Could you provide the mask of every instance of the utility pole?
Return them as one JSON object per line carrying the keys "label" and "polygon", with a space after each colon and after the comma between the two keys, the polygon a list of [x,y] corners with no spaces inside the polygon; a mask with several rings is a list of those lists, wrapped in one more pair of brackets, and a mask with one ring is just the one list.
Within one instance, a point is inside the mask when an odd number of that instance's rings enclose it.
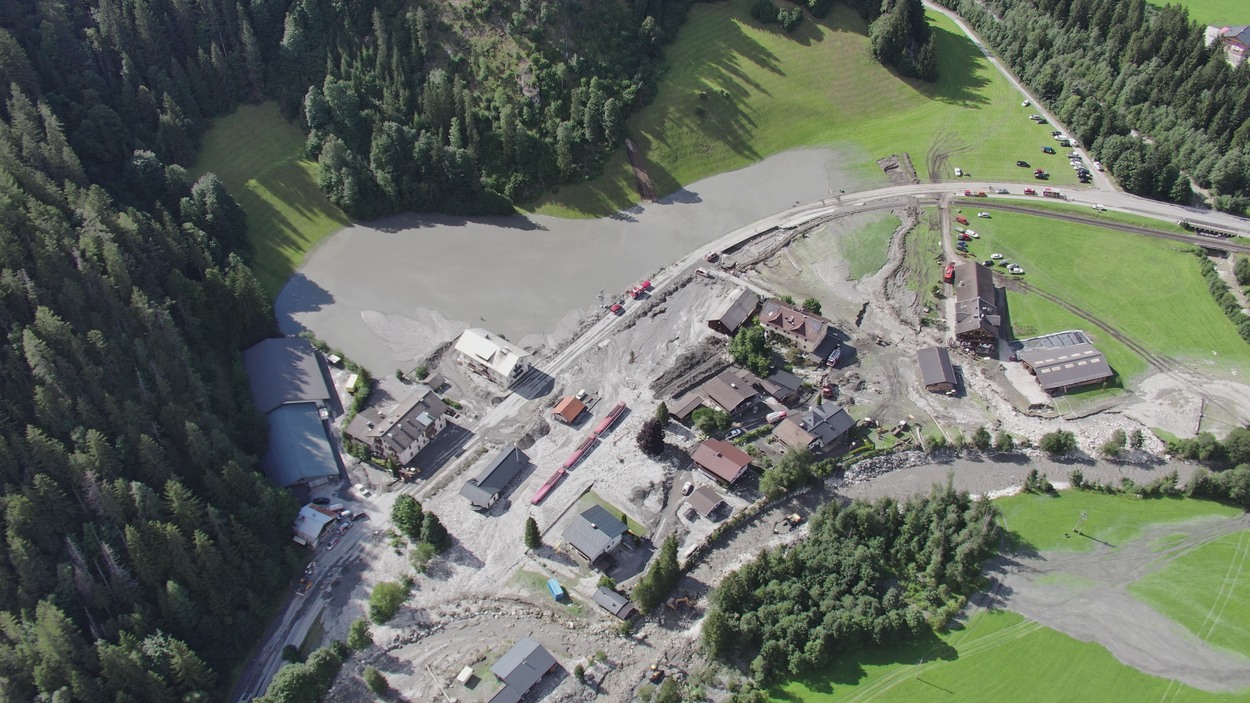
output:
{"label": "utility pole", "polygon": [[1072,531],[1077,534],[1081,534],[1080,530],[1083,526],[1088,518],[1088,514],[1087,511],[1082,510],[1079,515],[1078,520]]}

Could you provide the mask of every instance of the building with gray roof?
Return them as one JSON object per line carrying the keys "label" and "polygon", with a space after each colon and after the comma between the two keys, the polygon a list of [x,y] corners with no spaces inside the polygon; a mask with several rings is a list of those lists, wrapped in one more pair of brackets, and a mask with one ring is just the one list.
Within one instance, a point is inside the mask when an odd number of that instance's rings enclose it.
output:
{"label": "building with gray roof", "polygon": [[699,486],[686,498],[686,504],[704,518],[710,518],[715,511],[724,504],[722,497],[714,490],[708,486]]}
{"label": "building with gray roof", "polygon": [[745,288],[740,288],[729,295],[707,320],[708,326],[715,331],[732,336],[748,320],[758,307],[760,299],[758,295]]}
{"label": "building with gray roof", "polygon": [[965,343],[976,344],[991,343],[998,339],[1002,318],[996,289],[993,283],[993,275],[990,269],[978,263],[970,261],[960,264],[956,269],[955,276],[956,300],[955,307],[954,334],[957,340]]}
{"label": "building with gray roof", "polygon": [[467,480],[459,494],[469,500],[471,507],[477,510],[487,510],[497,501],[510,482],[528,466],[529,462],[528,456],[513,444],[499,452],[478,476]]}
{"label": "building with gray roof", "polygon": [[596,561],[619,545],[628,528],[626,524],[599,505],[593,505],[573,519],[572,523],[563,532],[564,540],[593,565]]}
{"label": "building with gray roof", "polygon": [[957,378],[947,349],[940,347],[921,348],[917,353],[917,360],[923,385],[929,392],[948,392],[954,390],[957,386]]}
{"label": "building with gray roof", "polygon": [[243,352],[243,360],[254,402],[262,414],[267,414],[275,408],[288,403],[311,403],[322,406],[330,399],[331,393],[311,343],[304,338],[290,337],[266,339]]}
{"label": "building with gray roof", "polygon": [[1111,379],[1114,375],[1103,354],[1090,344],[1083,343],[1057,348],[1040,348],[1024,349],[1017,352],[1017,357],[1037,378],[1043,390],[1051,394],[1062,393],[1075,388],[1102,383]]}
{"label": "building with gray roof", "polygon": [[756,398],[757,394],[750,383],[730,369],[709,380],[702,386],[701,395],[724,411],[731,414],[748,405]]}
{"label": "building with gray roof", "polygon": [[270,442],[261,463],[267,477],[277,485],[284,487],[321,485],[339,477],[339,460],[327,434],[322,413],[332,395],[313,346],[308,340],[300,338],[273,338],[264,340],[243,352],[244,365],[255,405],[266,417]]}
{"label": "building with gray roof", "polygon": [[556,660],[542,645],[532,638],[527,636],[521,640],[490,667],[490,671],[503,683],[503,687],[489,699],[489,703],[518,703],[527,692],[547,673],[557,666]]}
{"label": "building with gray roof", "polygon": [[387,409],[367,408],[356,415],[346,429],[347,434],[357,441],[366,444],[376,456],[391,459],[405,466],[445,428],[448,407],[428,386],[418,385],[414,391],[394,407]]}
{"label": "building with gray roof", "polygon": [[592,596],[591,599],[611,614],[623,620],[627,620],[639,612],[636,607],[627,597],[605,586],[600,586]]}
{"label": "building with gray roof", "polygon": [[773,432],[774,436],[791,448],[807,448],[814,451],[826,448],[843,439],[855,425],[854,419],[841,407],[832,403],[821,403],[800,414],[788,417],[781,421]]}

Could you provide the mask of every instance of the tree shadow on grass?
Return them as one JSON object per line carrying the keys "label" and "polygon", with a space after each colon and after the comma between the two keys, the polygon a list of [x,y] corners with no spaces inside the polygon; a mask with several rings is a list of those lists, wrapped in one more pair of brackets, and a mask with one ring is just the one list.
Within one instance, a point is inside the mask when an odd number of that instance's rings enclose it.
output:
{"label": "tree shadow on grass", "polygon": [[967,36],[930,24],[935,37],[939,66],[939,79],[933,83],[917,79],[898,77],[904,82],[928,98],[941,102],[969,108],[978,108],[989,104],[990,100],[981,93],[991,83],[990,78],[982,74],[995,70],[981,51]]}
{"label": "tree shadow on grass", "polygon": [[[930,630],[912,640],[886,647],[852,650],[839,653],[834,662],[823,671],[793,679],[811,691],[828,696],[833,694],[835,686],[856,685],[868,675],[867,666],[913,665],[935,661],[953,661],[959,658],[957,650]],[[774,688],[769,692],[770,700],[797,703],[804,703],[807,699],[801,695]]]}

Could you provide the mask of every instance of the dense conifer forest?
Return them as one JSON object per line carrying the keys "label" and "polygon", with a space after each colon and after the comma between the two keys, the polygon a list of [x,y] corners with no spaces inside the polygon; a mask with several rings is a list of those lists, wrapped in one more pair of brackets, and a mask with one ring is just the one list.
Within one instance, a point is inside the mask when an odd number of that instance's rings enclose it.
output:
{"label": "dense conifer forest", "polygon": [[1172,4],[1158,9],[1142,0],[935,0],[963,15],[1021,78],[1032,87],[1131,193],[1184,203],[1191,197],[1190,178],[1213,194],[1217,208],[1241,213],[1250,205],[1250,61],[1233,70],[1220,49],[1205,47],[1204,27],[1190,20],[1184,7]]}

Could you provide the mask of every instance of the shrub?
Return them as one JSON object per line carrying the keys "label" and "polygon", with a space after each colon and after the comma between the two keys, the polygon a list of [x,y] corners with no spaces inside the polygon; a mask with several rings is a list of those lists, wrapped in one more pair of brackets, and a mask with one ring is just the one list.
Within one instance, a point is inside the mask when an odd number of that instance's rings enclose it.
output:
{"label": "shrub", "polygon": [[666,426],[670,420],[670,412],[665,402],[661,402],[656,409],[655,416],[662,426]]}
{"label": "shrub", "polygon": [[713,434],[716,430],[728,429],[732,423],[732,419],[729,414],[712,408],[702,407],[692,413],[692,420],[698,429],[708,435]]}
{"label": "shrub", "polygon": [[373,642],[368,620],[361,618],[352,622],[346,642],[347,647],[352,651],[360,651],[370,646]]}
{"label": "shrub", "polygon": [[819,300],[812,298],[806,298],[803,302],[801,307],[806,311],[816,315],[822,315],[822,306]]}
{"label": "shrub", "polygon": [[1139,450],[1143,448],[1145,441],[1143,431],[1139,428],[1135,428],[1129,436],[1129,445],[1132,449]]}
{"label": "shrub", "polygon": [[788,9],[779,11],[777,17],[778,21],[781,25],[784,31],[788,33],[791,32],[801,24],[803,17],[802,9],[795,7]]}
{"label": "shrub", "polygon": [[532,550],[540,548],[542,544],[541,534],[539,528],[535,519],[532,516],[527,518],[525,527],[524,542],[527,548]]}
{"label": "shrub", "polygon": [[444,551],[450,547],[452,543],[450,535],[435,514],[427,511],[423,521],[421,535],[424,542],[433,546],[436,552],[440,552]]}
{"label": "shrub", "polygon": [[665,447],[663,426],[658,418],[654,417],[646,420],[639,431],[636,439],[640,450],[648,456],[658,456],[663,453]]}
{"label": "shrub", "polygon": [[1113,433],[1111,438],[1102,444],[1100,448],[1100,453],[1104,456],[1110,458],[1119,458],[1127,445],[1127,434],[1121,429],[1116,429]]}
{"label": "shrub", "polygon": [[979,450],[984,451],[990,448],[991,444],[991,436],[988,430],[984,426],[980,426],[974,433],[971,439],[972,445]]}
{"label": "shrub", "polygon": [[615,579],[605,574],[602,574],[597,583],[597,587],[604,587],[610,589],[615,589],[617,584]]}
{"label": "shrub", "polygon": [[419,502],[410,495],[403,494],[397,497],[393,505],[391,514],[392,522],[399,532],[415,540],[421,538],[424,518],[424,512]]}
{"label": "shrub", "polygon": [[573,671],[573,675],[580,681],[584,680],[585,672],[585,667],[580,663],[575,665]]}
{"label": "shrub", "polygon": [[407,597],[409,589],[402,584],[395,582],[381,582],[375,586],[370,595],[369,602],[370,619],[377,624],[382,624],[393,618]]}
{"label": "shrub", "polygon": [[811,481],[814,458],[810,451],[800,448],[792,448],[780,459],[774,467],[765,472],[759,483],[760,491],[766,496],[771,499],[779,497],[787,492]]}
{"label": "shrub", "polygon": [[292,644],[287,644],[282,648],[281,655],[282,659],[288,662],[299,662],[303,661],[298,648]]}
{"label": "shrub", "polygon": [[429,376],[429,370],[428,366],[423,365],[416,368],[414,372],[414,376],[419,380],[423,380]]}
{"label": "shrub", "polygon": [[1061,457],[1075,452],[1077,448],[1077,443],[1075,437],[1072,432],[1065,430],[1058,430],[1043,435],[1039,443],[1039,448],[1052,457]]}
{"label": "shrub", "polygon": [[365,669],[363,678],[370,691],[379,696],[383,695],[388,692],[390,688],[389,683],[384,675],[376,668],[369,666]]}
{"label": "shrub", "polygon": [[429,565],[432,560],[438,553],[434,545],[423,541],[416,545],[409,555],[410,564],[418,573],[422,574],[426,573]]}

